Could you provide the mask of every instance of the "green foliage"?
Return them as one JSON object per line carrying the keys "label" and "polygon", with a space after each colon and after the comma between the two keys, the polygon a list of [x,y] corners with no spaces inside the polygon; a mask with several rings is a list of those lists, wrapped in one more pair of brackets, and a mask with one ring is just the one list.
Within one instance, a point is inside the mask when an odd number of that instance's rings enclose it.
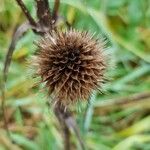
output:
{"label": "green foliage", "polygon": [[[75,28],[81,30],[87,30],[99,36],[102,36],[107,39],[108,52],[111,56],[110,63],[113,67],[108,69],[107,74],[109,81],[103,86],[104,94],[94,93],[91,97],[91,101],[86,109],[79,113],[75,112],[75,115],[80,125],[81,132],[88,149],[95,150],[150,150],[150,98],[142,98],[139,100],[122,105],[118,105],[114,102],[120,99],[125,101],[125,99],[136,93],[144,93],[150,90],[150,0],[61,0],[61,4],[59,14],[65,18]],[[2,114],[0,110],[0,136],[0,150],[49,150],[62,149],[63,145],[59,128],[55,117],[51,110],[47,107],[46,103],[48,100],[46,93],[43,93],[31,77],[32,73],[28,64],[28,60],[36,50],[36,46],[32,44],[38,37],[30,31],[26,35],[20,39],[16,46],[8,76],[6,96],[6,103],[8,124],[12,134],[11,136],[15,143],[11,143],[3,126]],[[20,24],[26,20],[20,9],[17,5],[14,0],[0,0],[0,81],[2,81],[2,72],[4,60],[11,38],[15,26]],[[36,13],[34,5],[34,0],[24,0],[32,16],[36,17]],[[66,28],[65,22],[59,20],[62,29]],[[52,7],[54,0],[49,0],[51,9]],[[77,145],[75,138],[73,137],[71,142]]]}

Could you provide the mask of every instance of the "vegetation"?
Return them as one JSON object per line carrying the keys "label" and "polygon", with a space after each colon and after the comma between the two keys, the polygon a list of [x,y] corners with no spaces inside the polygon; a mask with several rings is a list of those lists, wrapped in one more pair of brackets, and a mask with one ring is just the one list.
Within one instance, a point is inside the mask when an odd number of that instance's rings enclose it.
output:
{"label": "vegetation", "polygon": [[[109,61],[111,67],[107,72],[108,81],[103,88],[103,94],[98,93],[94,93],[91,97],[90,103],[86,107],[83,103],[83,108],[79,107],[81,111],[76,111],[73,107],[75,119],[76,118],[87,149],[96,150],[150,150],[150,0],[73,0],[61,0],[59,14],[60,18],[58,21],[59,26],[63,31],[66,27],[65,21],[66,19],[73,28],[81,30],[89,31],[107,39],[107,52],[112,57]],[[6,118],[11,135],[11,140],[6,131],[2,110],[0,108],[0,150],[48,150],[63,149],[63,140],[61,136],[60,127],[51,107],[46,103],[49,99],[46,93],[41,90],[43,85],[37,85],[35,79],[32,78],[32,70],[28,63],[29,58],[36,52],[36,47],[33,43],[39,37],[30,30],[19,41],[16,46],[9,71],[8,78],[6,85],[6,100],[5,102]],[[2,74],[5,57],[15,28],[26,20],[24,15],[14,0],[0,0],[0,83],[2,83]],[[35,4],[34,0],[24,0],[25,3],[32,16],[36,18]],[[73,149],[80,149],[78,141],[73,133],[71,140]],[[54,0],[49,0],[50,7],[53,8]],[[2,102],[2,95],[0,95],[0,102]]]}

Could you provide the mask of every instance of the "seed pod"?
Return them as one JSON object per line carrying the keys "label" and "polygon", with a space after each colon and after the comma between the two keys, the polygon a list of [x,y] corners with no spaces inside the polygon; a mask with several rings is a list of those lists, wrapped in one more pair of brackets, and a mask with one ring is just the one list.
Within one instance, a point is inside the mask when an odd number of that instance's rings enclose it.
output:
{"label": "seed pod", "polygon": [[87,32],[83,32],[72,30],[64,32],[55,31],[47,34],[37,43],[39,50],[35,57],[35,61],[37,68],[36,74],[41,77],[42,80],[45,84],[48,89],[48,93],[53,95],[57,101],[57,102],[66,106],[67,105],[80,100],[87,100],[93,91],[99,89],[104,81],[105,77],[104,76],[107,65],[106,62],[106,57],[104,53],[104,45],[102,41],[96,39]]}

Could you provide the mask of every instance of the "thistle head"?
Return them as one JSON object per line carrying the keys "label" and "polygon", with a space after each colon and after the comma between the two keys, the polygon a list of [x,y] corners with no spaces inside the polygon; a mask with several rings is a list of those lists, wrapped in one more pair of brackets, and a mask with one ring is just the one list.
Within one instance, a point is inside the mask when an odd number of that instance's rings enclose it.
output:
{"label": "thistle head", "polygon": [[63,32],[56,31],[58,32],[52,32],[47,34],[37,43],[38,47],[38,52],[35,57],[35,61],[37,68],[36,74],[41,77],[41,81],[44,82],[49,94],[51,94],[55,97],[55,101],[60,104],[67,105],[80,100],[87,100],[93,91],[99,89],[104,81],[105,77],[104,75],[107,65],[106,61],[106,57],[104,53],[104,43],[100,40],[96,39],[87,32],[83,32],[72,30],[67,31]]}

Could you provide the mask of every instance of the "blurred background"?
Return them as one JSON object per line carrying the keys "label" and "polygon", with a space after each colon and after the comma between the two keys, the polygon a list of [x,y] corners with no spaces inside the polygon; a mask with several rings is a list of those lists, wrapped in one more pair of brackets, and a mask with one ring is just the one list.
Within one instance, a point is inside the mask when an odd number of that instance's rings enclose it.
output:
{"label": "blurred background", "polygon": [[[61,0],[59,15],[58,26],[63,29],[67,27],[63,21],[66,20],[76,29],[83,30],[87,30],[98,35],[102,36],[107,39],[108,52],[111,56],[110,64],[114,64],[112,68],[108,69],[107,74],[109,80],[103,88],[103,94],[96,93],[91,96],[91,103],[80,111],[74,111],[74,115],[77,121],[86,146],[90,150],[150,150],[150,0]],[[0,109],[0,150],[59,150],[63,149],[63,141],[58,122],[52,110],[47,104],[48,98],[46,94],[37,86],[32,78],[32,71],[28,63],[28,59],[36,52],[36,46],[32,43],[39,37],[30,30],[19,40],[16,46],[9,71],[8,78],[6,85],[6,99],[5,103],[6,117],[11,134],[14,143],[12,143],[5,130],[2,109]],[[0,81],[2,84],[2,74],[5,57],[14,31],[17,26],[25,22],[26,18],[17,4],[15,0],[0,0]],[[34,18],[36,18],[35,0],[24,0],[28,9]],[[74,149],[80,149],[77,141],[73,133],[71,140],[73,144]],[[49,0],[50,7],[53,7],[53,0]],[[3,100],[0,94],[0,102]]]}

